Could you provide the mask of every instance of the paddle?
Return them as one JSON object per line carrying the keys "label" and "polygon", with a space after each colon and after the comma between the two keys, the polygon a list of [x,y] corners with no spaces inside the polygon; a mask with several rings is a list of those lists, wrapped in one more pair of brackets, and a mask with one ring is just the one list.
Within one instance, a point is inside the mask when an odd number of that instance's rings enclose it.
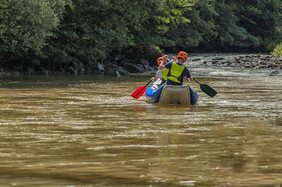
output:
{"label": "paddle", "polygon": [[200,85],[200,89],[205,93],[211,97],[214,97],[217,93],[214,89],[209,86],[208,85],[199,83],[196,79],[192,79],[195,81]]}
{"label": "paddle", "polygon": [[150,80],[147,84],[138,88],[133,92],[131,96],[136,99],[140,98],[139,97],[143,95],[146,90],[147,85],[149,85],[152,80]]}

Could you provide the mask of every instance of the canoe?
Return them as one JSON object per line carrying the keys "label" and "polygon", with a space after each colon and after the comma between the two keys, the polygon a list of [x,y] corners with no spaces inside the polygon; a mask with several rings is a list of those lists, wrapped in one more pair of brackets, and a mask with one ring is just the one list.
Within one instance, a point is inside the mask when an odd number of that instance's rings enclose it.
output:
{"label": "canoe", "polygon": [[169,85],[163,84],[160,88],[156,89],[153,85],[147,88],[145,94],[149,101],[154,103],[171,104],[176,104],[195,105],[197,102],[198,98],[198,94],[188,85],[187,86],[183,85]]}

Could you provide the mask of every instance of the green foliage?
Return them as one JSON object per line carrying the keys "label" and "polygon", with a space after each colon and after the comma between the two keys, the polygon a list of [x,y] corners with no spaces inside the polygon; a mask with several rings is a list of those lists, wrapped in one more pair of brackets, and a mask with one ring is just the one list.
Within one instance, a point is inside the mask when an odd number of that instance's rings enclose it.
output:
{"label": "green foliage", "polygon": [[[154,46],[158,44],[162,44],[160,41],[161,35],[166,32],[171,24],[176,24],[181,21],[188,21],[182,14],[185,10],[189,8],[189,1],[180,1],[146,0],[142,1],[138,0],[127,0],[117,1],[109,0],[105,1],[101,0],[81,0],[79,1],[74,1],[72,9],[68,9],[62,22],[55,33],[53,39],[49,41],[50,45],[45,48],[49,56],[56,61],[70,62],[74,59],[78,59],[85,63],[92,64],[96,62],[105,60],[109,54],[118,51],[122,51],[128,48],[138,48],[138,46]],[[188,6],[178,10],[176,6],[184,6]]]}
{"label": "green foliage", "polygon": [[9,57],[17,58],[29,55],[42,55],[42,48],[46,45],[46,39],[53,35],[52,30],[58,26],[66,5],[71,3],[67,0],[61,0],[57,1],[51,0],[3,0],[0,5],[1,6],[0,19],[1,20],[0,27],[2,28],[0,34],[0,50],[4,53],[13,54]]}
{"label": "green foliage", "polygon": [[277,45],[271,53],[273,56],[278,57],[276,58],[282,57],[282,43],[278,44],[280,45]]}
{"label": "green foliage", "polygon": [[274,47],[273,45],[279,38],[276,26],[278,24],[279,12],[278,14],[279,4],[279,0],[251,0],[253,1],[237,0],[239,1],[226,0],[224,4],[218,1],[215,3],[217,11],[220,13],[220,16],[216,18],[216,23],[219,27],[219,31],[218,40],[224,46],[228,48],[246,49],[249,48],[255,51],[265,51],[269,50]]}
{"label": "green foliage", "polygon": [[[279,40],[279,35],[281,36],[277,30],[276,26],[279,25],[279,8],[280,0],[260,0],[246,1],[242,0],[237,2],[237,7],[240,7],[241,11],[237,15],[240,19],[238,25],[245,28],[248,33],[257,41],[254,46],[259,46],[263,50],[269,50],[273,49],[276,45],[277,40]],[[250,40],[253,41],[255,40]]]}
{"label": "green foliage", "polygon": [[192,10],[187,10],[184,14],[184,16],[190,19],[190,22],[182,22],[175,27],[166,33],[165,37],[173,43],[166,42],[165,47],[172,47],[184,49],[189,48],[195,47],[199,46],[201,42],[205,41],[209,41],[217,35],[213,17],[217,15],[214,9],[214,6],[206,2],[202,2],[197,4]]}
{"label": "green foliage", "polygon": [[4,12],[5,14],[4,10],[7,8],[5,4],[4,5],[5,1],[3,0],[3,3],[1,0],[0,5],[0,35],[4,33],[3,32],[8,28],[6,27],[8,26],[4,25],[5,16]]}
{"label": "green foliage", "polygon": [[223,0],[219,1],[215,0],[124,0],[117,1],[108,0],[1,0],[0,5],[0,60],[4,59],[8,61],[14,60],[19,61],[25,60],[29,61],[35,58],[45,62],[53,63],[57,68],[61,65],[66,66],[74,61],[79,61],[89,65],[106,60],[112,53],[132,53],[136,58],[140,57],[137,53],[156,51],[154,46],[159,46],[160,51],[164,49],[171,53],[177,50],[214,51],[243,52],[247,51],[258,52],[269,52],[282,40],[281,27],[282,18],[281,11],[281,0]]}
{"label": "green foliage", "polygon": [[234,50],[243,52],[250,50],[254,52],[265,52],[273,49],[275,45],[281,38],[281,30],[277,29],[277,25],[281,29],[281,2],[278,0],[254,0],[250,1],[240,0],[236,1],[230,0],[224,0],[220,1],[212,0],[207,1],[201,0],[196,3],[192,10],[185,13],[185,16],[191,19],[191,23],[180,23],[176,28],[169,31],[166,35],[166,38],[175,42],[167,44],[171,45],[163,47],[183,48],[185,49],[198,48],[198,50],[234,51]]}

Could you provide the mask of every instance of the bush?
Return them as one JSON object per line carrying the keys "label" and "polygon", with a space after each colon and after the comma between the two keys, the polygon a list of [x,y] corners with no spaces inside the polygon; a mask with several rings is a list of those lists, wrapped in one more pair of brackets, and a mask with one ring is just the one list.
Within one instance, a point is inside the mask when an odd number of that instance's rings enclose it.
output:
{"label": "bush", "polygon": [[272,55],[278,58],[281,57],[282,57],[282,43],[281,43],[275,47],[273,51],[274,52],[271,52]]}

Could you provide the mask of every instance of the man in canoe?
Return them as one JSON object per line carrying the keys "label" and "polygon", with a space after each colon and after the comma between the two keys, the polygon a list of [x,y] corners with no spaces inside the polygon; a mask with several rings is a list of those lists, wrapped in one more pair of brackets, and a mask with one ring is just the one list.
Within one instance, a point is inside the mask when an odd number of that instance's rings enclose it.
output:
{"label": "man in canoe", "polygon": [[186,52],[182,51],[180,51],[177,56],[177,63],[176,61],[172,61],[165,64],[163,63],[165,62],[161,62],[158,69],[161,71],[166,71],[168,70],[167,76],[167,80],[166,84],[169,85],[182,85],[184,77],[188,77],[188,81],[192,82],[193,80],[193,79],[189,70],[186,66],[183,65],[183,63],[187,60],[188,56]]}

